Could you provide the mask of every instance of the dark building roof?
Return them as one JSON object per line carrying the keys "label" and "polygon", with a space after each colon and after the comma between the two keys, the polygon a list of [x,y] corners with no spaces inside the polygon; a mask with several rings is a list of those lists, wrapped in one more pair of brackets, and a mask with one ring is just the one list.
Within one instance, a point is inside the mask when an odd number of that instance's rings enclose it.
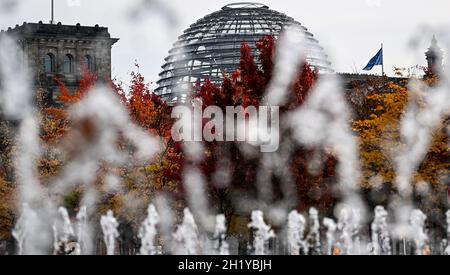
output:
{"label": "dark building roof", "polygon": [[347,82],[357,81],[358,82],[364,82],[368,79],[379,78],[385,78],[393,82],[397,82],[408,79],[407,77],[396,77],[384,76],[372,74],[365,74],[347,73],[336,73],[337,76],[343,80]]}
{"label": "dark building roof", "polygon": [[72,25],[64,25],[60,23],[56,24],[45,24],[41,21],[38,23],[28,23],[24,22],[21,26],[17,25],[13,28],[9,28],[5,31],[2,30],[1,33],[5,32],[9,34],[16,35],[25,38],[35,38],[39,37],[46,38],[56,38],[54,37],[62,38],[66,37],[69,38],[78,37],[81,39],[99,39],[103,38],[112,40],[112,44],[116,43],[120,39],[112,38],[106,27],[101,27],[98,25],[92,26],[81,26],[80,24]]}

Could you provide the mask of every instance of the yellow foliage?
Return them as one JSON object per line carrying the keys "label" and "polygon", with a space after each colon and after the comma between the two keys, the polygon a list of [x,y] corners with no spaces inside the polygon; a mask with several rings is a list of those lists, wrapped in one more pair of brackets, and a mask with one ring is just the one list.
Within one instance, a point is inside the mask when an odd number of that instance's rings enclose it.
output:
{"label": "yellow foliage", "polygon": [[12,198],[13,194],[13,189],[10,184],[0,177],[0,234],[0,239],[3,238],[9,237],[13,224],[14,215],[13,212]]}
{"label": "yellow foliage", "polygon": [[[360,141],[360,148],[361,164],[363,172],[363,187],[371,187],[371,180],[375,177],[381,178],[384,183],[392,184],[395,179],[395,171],[393,159],[398,151],[402,146],[400,131],[400,123],[409,102],[409,91],[403,86],[389,82],[385,87],[375,91],[366,97],[366,106],[373,106],[373,108],[368,107],[361,117],[353,122],[353,129],[358,134]],[[448,137],[445,131],[445,125],[448,125],[448,121],[443,121],[443,125],[434,134],[432,144],[427,155],[419,167],[414,177],[416,183],[423,181],[433,184],[440,184],[444,176],[449,174],[450,164],[449,160],[450,158],[448,142]],[[415,98],[420,104],[424,104],[423,100],[420,98]]]}

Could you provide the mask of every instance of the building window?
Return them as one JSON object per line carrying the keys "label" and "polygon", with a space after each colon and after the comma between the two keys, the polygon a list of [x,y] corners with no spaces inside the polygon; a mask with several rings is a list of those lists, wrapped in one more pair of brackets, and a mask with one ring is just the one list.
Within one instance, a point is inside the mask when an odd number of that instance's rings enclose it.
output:
{"label": "building window", "polygon": [[46,73],[54,73],[55,71],[55,58],[53,54],[49,53],[45,55],[44,60],[44,69]]}
{"label": "building window", "polygon": [[84,59],[84,65],[88,71],[93,72],[94,70],[94,66],[92,57],[90,55],[86,55]]}
{"label": "building window", "polygon": [[64,73],[73,73],[74,70],[73,61],[74,60],[72,55],[68,54],[64,57]]}

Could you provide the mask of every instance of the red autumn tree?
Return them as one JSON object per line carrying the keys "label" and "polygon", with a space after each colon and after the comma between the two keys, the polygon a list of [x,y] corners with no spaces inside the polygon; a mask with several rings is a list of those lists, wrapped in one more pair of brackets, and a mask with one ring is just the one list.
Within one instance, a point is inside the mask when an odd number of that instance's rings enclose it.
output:
{"label": "red autumn tree", "polygon": [[[206,149],[201,167],[208,180],[211,197],[211,201],[217,203],[218,211],[225,213],[230,219],[235,213],[233,202],[235,195],[241,196],[245,194],[255,195],[258,191],[256,185],[258,173],[264,169],[261,165],[262,153],[254,153],[250,156],[243,154],[239,148],[240,143],[220,142],[205,143]],[[263,101],[266,88],[271,80],[274,61],[274,52],[276,45],[276,39],[271,35],[260,40],[257,45],[260,54],[258,60],[260,65],[257,65],[248,44],[243,43],[241,50],[241,57],[239,69],[231,75],[226,75],[220,87],[208,81],[201,86],[197,84],[195,97],[203,101],[203,108],[213,105],[220,106],[224,111],[226,106],[259,106]],[[298,145],[292,145],[288,168],[282,174],[268,173],[272,186],[274,197],[270,203],[283,198],[283,177],[290,178],[295,184],[298,200],[297,208],[302,211],[310,207],[316,207],[324,211],[330,210],[335,200],[331,193],[331,187],[329,183],[335,175],[336,158],[318,150],[308,149]],[[288,103],[280,108],[280,120],[281,122],[288,111],[294,110],[303,104],[316,81],[318,77],[318,73],[305,63],[297,77],[289,95]],[[226,188],[217,185],[216,176],[219,171],[229,171],[230,179]],[[288,144],[291,134],[288,129],[281,133],[280,144]],[[318,156],[321,164],[312,169],[311,160],[314,156]],[[224,158],[229,160],[224,162]]]}

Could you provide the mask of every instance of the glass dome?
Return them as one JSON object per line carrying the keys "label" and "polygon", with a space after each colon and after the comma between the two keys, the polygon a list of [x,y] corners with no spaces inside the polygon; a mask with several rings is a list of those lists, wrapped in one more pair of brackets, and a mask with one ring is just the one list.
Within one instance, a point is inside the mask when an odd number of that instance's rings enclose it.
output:
{"label": "glass dome", "polygon": [[165,63],[162,67],[163,71],[159,74],[160,78],[156,92],[169,102],[177,102],[184,101],[188,95],[190,88],[199,80],[201,84],[207,79],[219,84],[223,78],[223,73],[233,73],[239,66],[241,45],[244,41],[249,44],[255,56],[257,56],[256,42],[266,35],[279,35],[284,26],[293,25],[299,29],[307,39],[307,61],[313,67],[318,69],[320,73],[332,72],[328,58],[323,49],[309,31],[298,22],[284,14],[270,9],[263,4],[247,2],[228,4],[220,10],[204,17],[193,24],[182,34],[169,52],[169,56],[165,59]]}

